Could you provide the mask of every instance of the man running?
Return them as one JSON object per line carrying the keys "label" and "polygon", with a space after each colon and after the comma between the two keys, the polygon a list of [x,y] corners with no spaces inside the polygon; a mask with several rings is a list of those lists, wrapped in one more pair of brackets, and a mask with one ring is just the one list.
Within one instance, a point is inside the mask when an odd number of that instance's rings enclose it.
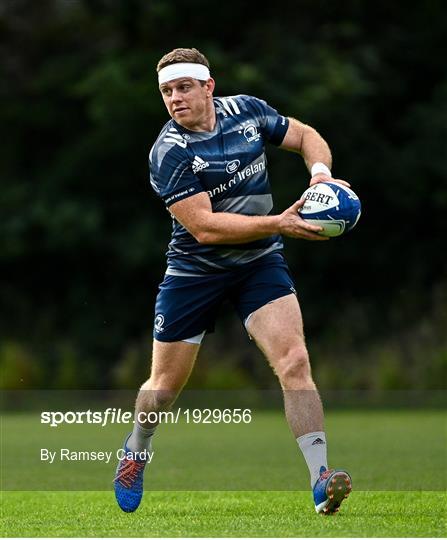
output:
{"label": "man running", "polygon": [[306,222],[297,214],[305,200],[297,201],[281,214],[274,214],[265,153],[265,142],[301,154],[311,175],[310,185],[331,180],[331,153],[327,144],[315,129],[296,120],[280,115],[264,101],[247,95],[214,98],[215,85],[207,58],[196,49],[176,49],[162,57],[157,66],[159,89],[171,119],[163,128],[149,155],[151,186],[163,201],[173,218],[173,232],[167,255],[167,269],[156,300],[151,374],[137,396],[134,429],[123,444],[127,457],[119,462],[114,483],[116,499],[123,511],[135,511],[142,498],[144,469],[148,460],[140,458],[142,452],[151,448],[151,439],[157,426],[144,421],[144,414],[164,410],[172,405],[185,384],[192,370],[204,335],[213,329],[218,308],[225,298],[232,302],[249,335],[267,358],[278,378],[283,391],[286,417],[309,469],[316,512],[328,514],[336,512],[351,490],[351,479],[347,472],[328,468],[322,404],[312,376],[303,330],[302,317],[293,282],[283,252],[282,236],[315,241],[328,240],[317,233],[322,229]]}

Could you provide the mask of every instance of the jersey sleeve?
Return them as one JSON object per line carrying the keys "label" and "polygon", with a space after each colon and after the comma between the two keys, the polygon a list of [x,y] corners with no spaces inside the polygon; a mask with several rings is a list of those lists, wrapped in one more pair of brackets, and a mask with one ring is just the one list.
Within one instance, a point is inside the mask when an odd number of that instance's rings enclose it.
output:
{"label": "jersey sleeve", "polygon": [[289,119],[286,117],[281,115],[272,107],[263,100],[252,96],[246,96],[247,100],[246,104],[248,109],[251,109],[256,116],[258,120],[261,131],[264,137],[271,143],[277,146],[281,144],[287,131],[289,124]]}
{"label": "jersey sleeve", "polygon": [[193,174],[189,157],[185,149],[176,143],[164,143],[159,146],[156,142],[149,155],[149,165],[150,183],[156,194],[165,202],[166,208],[179,201],[204,191],[204,189],[198,177]]}

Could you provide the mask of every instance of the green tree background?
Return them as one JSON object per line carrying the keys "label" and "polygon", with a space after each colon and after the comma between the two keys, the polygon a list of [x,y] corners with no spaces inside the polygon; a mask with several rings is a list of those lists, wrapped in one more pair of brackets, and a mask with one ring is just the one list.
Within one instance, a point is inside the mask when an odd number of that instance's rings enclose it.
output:
{"label": "green tree background", "polygon": [[[0,361],[3,388],[132,388],[141,383],[149,368],[154,299],[163,274],[171,223],[166,211],[148,185],[147,152],[168,117],[157,88],[155,65],[162,54],[178,46],[197,47],[209,57],[217,84],[216,95],[252,94],[265,99],[282,113],[312,124],[328,141],[334,154],[334,175],[349,180],[363,202],[363,216],[354,232],[321,245],[286,239],[286,255],[297,284],[315,376],[321,388],[390,389],[432,389],[445,387],[447,359],[447,274],[446,270],[447,144],[446,9],[442,1],[429,0],[410,7],[406,2],[302,0],[263,7],[253,2],[106,0],[5,0],[0,7],[1,222]],[[275,386],[274,375],[246,335],[235,315],[225,306],[216,333],[208,337],[189,385],[196,387]],[[273,192],[278,211],[290,205],[308,185],[308,175],[300,157],[270,147],[268,154]]]}

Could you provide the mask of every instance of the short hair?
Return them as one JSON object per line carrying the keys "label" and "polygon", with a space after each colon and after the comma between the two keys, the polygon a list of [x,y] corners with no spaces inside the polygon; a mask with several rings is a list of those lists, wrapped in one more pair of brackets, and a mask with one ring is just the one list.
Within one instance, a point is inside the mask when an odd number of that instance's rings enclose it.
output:
{"label": "short hair", "polygon": [[177,48],[164,55],[159,61],[157,65],[156,71],[159,72],[163,68],[167,66],[172,64],[185,62],[194,63],[205,65],[209,70],[210,66],[208,59],[200,51],[195,48]]}

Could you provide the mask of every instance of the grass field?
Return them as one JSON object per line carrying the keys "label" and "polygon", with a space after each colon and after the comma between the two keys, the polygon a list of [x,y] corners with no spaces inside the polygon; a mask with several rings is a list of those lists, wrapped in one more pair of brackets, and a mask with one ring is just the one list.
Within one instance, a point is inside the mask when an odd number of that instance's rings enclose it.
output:
{"label": "grass field", "polygon": [[108,463],[42,463],[37,453],[41,446],[55,449],[63,445],[71,448],[94,449],[120,447],[125,433],[122,425],[100,430],[87,426],[66,426],[54,429],[39,425],[35,416],[28,414],[9,414],[2,417],[2,536],[74,536],[110,537],[121,536],[288,537],[292,536],[337,537],[442,537],[446,535],[446,423],[443,411],[349,411],[327,412],[326,420],[331,465],[345,467],[352,473],[354,490],[338,515],[330,517],[316,515],[313,509],[306,467],[280,412],[256,412],[250,425],[162,425],[154,443],[156,453],[145,480],[146,493],[141,506],[135,514],[127,515],[120,511],[114,500],[111,485],[116,459]]}
{"label": "grass field", "polygon": [[157,492],[147,493],[140,508],[133,514],[125,514],[117,508],[112,492],[11,492],[4,495],[4,515],[2,529],[2,536],[51,537],[158,537],[251,537],[444,537],[446,533],[446,496],[438,492],[353,492],[336,516],[321,516],[313,512],[309,492]]}

